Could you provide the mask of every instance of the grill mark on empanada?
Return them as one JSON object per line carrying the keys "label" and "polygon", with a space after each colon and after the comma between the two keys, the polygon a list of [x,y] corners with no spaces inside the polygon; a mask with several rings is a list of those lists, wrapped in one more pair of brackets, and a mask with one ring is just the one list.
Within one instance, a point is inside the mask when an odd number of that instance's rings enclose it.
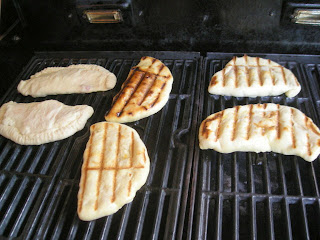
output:
{"label": "grill mark on empanada", "polygon": [[[158,101],[160,97],[161,93],[161,91],[159,91],[158,95],[155,99],[151,104],[150,106],[153,107]],[[165,86],[167,82],[164,82],[160,88],[162,90]]]}
{"label": "grill mark on empanada", "polygon": [[296,148],[296,139],[295,135],[294,122],[294,111],[291,107],[291,121],[290,119],[291,125],[291,131],[292,143],[292,147],[295,148]]}
{"label": "grill mark on empanada", "polygon": [[231,141],[235,141],[234,140],[236,136],[237,125],[238,117],[239,106],[236,106],[235,109],[234,119],[232,131],[232,136]]}
{"label": "grill mark on empanada", "polygon": [[285,85],[287,85],[287,82],[285,72],[283,67],[279,68],[281,69],[282,75]]}
{"label": "grill mark on empanada", "polygon": [[94,209],[97,210],[98,208],[98,201],[100,193],[101,181],[102,176],[102,172],[104,168],[104,160],[105,154],[106,140],[108,125],[106,122],[104,125],[104,132],[102,140],[102,149],[100,159],[100,164],[98,173],[97,190],[97,194],[96,198],[95,205]]}
{"label": "grill mark on empanada", "polygon": [[223,68],[222,71],[222,86],[225,87],[225,68]]}
{"label": "grill mark on empanada", "polygon": [[310,143],[310,137],[308,133],[306,134],[307,142],[307,151],[309,156],[311,156],[312,155]]}
{"label": "grill mark on empanada", "polygon": [[257,70],[259,81],[260,86],[263,86],[264,82],[263,83],[263,79],[261,75],[262,73],[260,63],[260,58],[256,57],[257,66]]}
{"label": "grill mark on empanada", "polygon": [[[130,158],[129,167],[132,168],[134,159],[132,158],[135,156],[134,153],[134,134],[132,131],[131,136],[131,153]],[[131,187],[132,183],[131,174],[129,174],[130,177],[128,185],[128,196],[130,195],[131,191]]]}
{"label": "grill mark on empanada", "polygon": [[[139,166],[127,167],[123,167],[119,168],[118,166],[116,167],[104,167],[103,170],[106,171],[122,170],[137,169],[143,168],[145,167],[141,165]],[[86,170],[98,170],[101,168],[97,167],[91,167]]]}
{"label": "grill mark on empanada", "polygon": [[157,75],[151,75],[150,78],[152,78],[152,83],[150,84],[149,85],[146,90],[143,94],[143,95],[140,101],[139,100],[137,104],[140,106],[141,106],[145,99],[148,94],[153,86],[157,78]]}
{"label": "grill mark on empanada", "polygon": [[273,75],[273,71],[272,67],[269,67],[269,72],[272,82],[273,86],[277,85],[276,84],[275,80],[275,76]]}
{"label": "grill mark on empanada", "polygon": [[117,181],[116,181],[118,170],[118,162],[120,158],[119,156],[120,150],[121,131],[121,126],[119,126],[118,131],[117,141],[116,150],[116,159],[115,163],[113,179],[112,190],[111,202],[114,202],[116,197],[115,193]]}
{"label": "grill mark on empanada", "polygon": [[247,136],[246,140],[249,140],[251,131],[251,127],[252,115],[253,115],[252,110],[253,106],[252,103],[249,107],[249,117],[248,115],[249,119],[247,129]]}
{"label": "grill mark on empanada", "polygon": [[88,146],[89,146],[88,153],[86,159],[86,164],[84,168],[83,185],[83,189],[80,195],[79,211],[83,210],[82,209],[84,193],[86,188],[87,176],[87,170],[89,165],[89,161],[91,156],[92,146],[92,142],[95,134],[94,131],[95,126],[94,125],[91,127],[92,135],[90,138]]}
{"label": "grill mark on empanada", "polygon": [[115,101],[116,103],[119,97],[126,88],[129,83],[131,79],[134,76],[135,72],[139,69],[135,68],[132,68],[131,76],[130,74],[124,83],[123,84],[123,85],[120,90],[114,98],[112,103],[113,103],[114,105]]}
{"label": "grill mark on empanada", "polygon": [[235,79],[234,85],[236,89],[238,86],[238,70],[236,65],[234,65],[234,69]]}
{"label": "grill mark on empanada", "polygon": [[248,87],[252,86],[251,85],[249,77],[248,69],[247,62],[247,56],[245,53],[244,58],[245,62],[244,67],[245,77]]}
{"label": "grill mark on empanada", "polygon": [[306,117],[305,120],[306,127],[312,131],[314,133],[319,136],[320,136],[320,132],[317,130],[316,126],[312,123],[308,117]]}
{"label": "grill mark on empanada", "polygon": [[147,72],[143,72],[143,74],[136,82],[136,84],[132,90],[130,94],[128,99],[126,100],[124,105],[122,107],[118,113],[117,111],[117,116],[120,117],[123,111],[123,110],[129,102],[130,102],[131,98],[136,91],[139,86],[145,77],[146,73]]}
{"label": "grill mark on empanada", "polygon": [[216,135],[215,142],[218,141],[219,138],[221,133],[220,130],[221,132],[220,128],[221,122],[224,114],[224,110],[219,114],[221,115],[217,118],[218,120],[218,124],[215,135]]}
{"label": "grill mark on empanada", "polygon": [[280,106],[281,105],[277,104],[277,123],[276,127],[277,133],[277,138],[280,139],[281,137],[281,129],[280,116],[280,112],[279,108],[280,110]]}
{"label": "grill mark on empanada", "polygon": [[[158,77],[161,76],[161,72],[165,66],[166,65],[162,64],[159,69],[159,73],[157,74],[152,74],[152,84],[150,84],[147,90],[144,94],[142,99],[141,100],[138,104],[140,106],[141,106],[145,99],[148,95],[152,95],[153,94],[149,94],[151,90],[152,90],[155,83]],[[163,76],[164,79],[165,77],[166,81],[168,77],[167,76]],[[165,83],[162,88],[161,86],[161,91],[165,85]],[[158,95],[157,100],[159,97]]]}
{"label": "grill mark on empanada", "polygon": [[275,78],[272,73],[272,67],[270,66],[271,62],[270,58],[269,60],[268,58],[268,73],[269,73],[272,80],[272,83],[275,87]]}

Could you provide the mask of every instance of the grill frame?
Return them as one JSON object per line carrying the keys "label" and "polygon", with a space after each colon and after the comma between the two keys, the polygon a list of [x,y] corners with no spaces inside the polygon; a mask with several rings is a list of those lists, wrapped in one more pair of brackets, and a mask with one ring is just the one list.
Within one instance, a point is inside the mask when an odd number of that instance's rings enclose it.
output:
{"label": "grill frame", "polygon": [[[203,58],[199,53],[187,52],[38,52],[29,62],[7,92],[0,100],[1,104],[9,99],[21,102],[29,102],[50,99],[57,99],[69,105],[84,103],[96,106],[103,102],[101,109],[96,111],[83,130],[64,140],[40,146],[19,146],[0,136],[0,192],[8,194],[0,196],[0,209],[7,208],[6,216],[10,219],[3,221],[0,210],[0,227],[1,237],[10,236],[3,234],[7,225],[13,226],[12,237],[19,239],[53,238],[76,239],[82,238],[125,239],[129,236],[135,239],[153,238],[180,239],[249,239],[274,239],[280,237],[291,239],[297,238],[312,239],[320,237],[317,228],[320,218],[320,199],[319,195],[320,173],[319,157],[310,164],[299,158],[272,153],[255,154],[251,153],[220,154],[212,150],[199,150],[197,136],[200,123],[210,114],[237,104],[243,104],[271,102],[297,107],[313,119],[316,125],[320,126],[320,87],[317,81],[320,77],[320,56],[314,55],[260,54],[247,54],[273,60],[293,70],[303,88],[297,97],[288,100],[285,96],[251,98],[236,98],[211,95],[206,91],[212,74],[221,69],[235,55],[240,56],[244,54],[224,53],[207,53]],[[116,88],[108,92],[40,98],[24,97],[18,94],[15,89],[19,81],[50,65],[60,65],[65,66],[71,63],[99,63],[115,73],[123,83],[131,66],[135,65],[143,55],[148,55],[162,60],[171,67],[176,66],[173,72],[174,79],[179,79],[179,84],[174,86],[168,103],[158,114],[128,125],[136,129],[147,147],[151,162],[151,172],[146,184],[138,193],[132,203],[125,205],[117,214],[91,222],[80,222],[76,213],[76,197],[84,147],[89,136],[89,126],[98,120],[102,121],[105,113],[111,105],[112,97],[119,91],[121,84],[117,83]],[[171,122],[169,135],[164,134],[168,114]],[[152,132],[151,127],[158,121],[161,128]],[[159,143],[167,149],[162,152],[156,147]],[[156,134],[156,141],[152,142],[149,133]],[[23,206],[21,213],[17,213],[17,206]],[[50,161],[45,163],[41,162],[43,156]],[[20,197],[27,199],[24,203],[19,202]],[[163,169],[162,175],[155,172],[159,169]],[[19,189],[16,193],[12,190],[15,186]],[[33,194],[24,195],[29,189]],[[11,203],[8,198],[19,200]],[[169,170],[173,167],[179,174]],[[165,163],[160,164],[161,159],[165,159]],[[38,60],[41,65],[34,66]],[[147,219],[154,219],[150,224]],[[174,162],[177,155],[179,161]],[[184,109],[183,113],[177,109]]]}
{"label": "grill frame", "polygon": [[[189,212],[188,230],[187,239],[273,239],[277,238],[288,239],[300,238],[305,239],[314,239],[320,237],[316,227],[320,220],[319,191],[318,187],[320,183],[319,174],[318,157],[313,163],[308,163],[301,158],[272,153],[241,153],[221,154],[211,150],[202,150],[195,148],[194,163],[190,198],[194,199],[194,206],[189,207],[195,210]],[[233,56],[243,56],[243,54],[223,53],[208,53],[204,60],[200,92],[205,93],[200,96],[200,105],[204,106],[199,112],[198,130],[201,123],[208,115],[233,106],[258,103],[273,102],[296,107],[301,110],[314,120],[315,124],[319,126],[319,86],[318,81],[320,60],[319,56],[307,55],[265,54],[247,54],[251,56],[255,56],[270,59],[294,71],[303,89],[296,98],[288,99],[283,95],[274,97],[240,98],[211,95],[207,92],[207,87],[213,74],[222,69]],[[314,211],[314,215],[310,217],[310,206]],[[275,180],[277,176],[280,183],[276,187]],[[243,183],[247,189],[240,188]],[[257,174],[261,173],[262,177],[258,178]],[[278,227],[283,223],[284,228]],[[296,176],[291,176],[291,171]],[[309,219],[315,220],[315,224]],[[312,176],[305,175],[306,172]],[[260,184],[256,179],[261,180]]]}
{"label": "grill frame", "polygon": [[[27,197],[19,193],[8,195],[6,201],[1,201],[3,210],[7,215],[9,223],[0,225],[1,237],[15,237],[22,239],[36,239],[53,238],[76,239],[83,238],[126,239],[129,235],[135,239],[148,237],[154,239],[161,238],[174,239],[183,232],[182,228],[184,224],[189,180],[193,157],[195,125],[193,117],[198,101],[195,95],[202,59],[199,53],[183,52],[38,52],[31,60],[5,95],[1,98],[1,103],[11,100],[22,102],[40,101],[50,99],[56,99],[68,105],[85,104],[92,105],[96,112],[88,121],[84,129],[73,136],[64,140],[39,146],[20,146],[2,137],[0,143],[3,148],[0,163],[0,188],[3,192],[10,188],[12,179],[19,177],[21,182],[27,182],[33,179],[38,185],[43,182],[44,187],[38,186],[39,191],[34,193],[34,201],[30,202]],[[160,112],[147,118],[133,123],[127,124],[137,130],[147,147],[151,162],[149,175],[146,185],[139,190],[133,202],[126,205],[116,214],[90,222],[82,222],[78,219],[76,211],[76,203],[82,156],[87,141],[89,137],[89,126],[96,122],[104,120],[104,115],[111,105],[112,97],[117,93],[128,74],[131,67],[137,64],[142,56],[152,56],[163,61],[171,69],[174,79],[173,87],[168,103]],[[72,63],[96,63],[105,67],[116,74],[119,79],[115,89],[106,92],[52,96],[41,98],[24,97],[17,93],[16,86],[21,79],[26,79],[31,75],[48,66],[66,66]],[[10,206],[15,212],[20,207],[31,202],[27,211],[20,211],[25,219],[21,221],[14,214],[10,214]],[[13,206],[10,200],[15,197],[20,200]],[[167,122],[170,122],[170,131],[166,132]],[[14,229],[14,222],[21,224]],[[46,164],[40,162],[50,159]],[[5,219],[0,214],[0,220]],[[154,131],[155,126],[160,127]]]}

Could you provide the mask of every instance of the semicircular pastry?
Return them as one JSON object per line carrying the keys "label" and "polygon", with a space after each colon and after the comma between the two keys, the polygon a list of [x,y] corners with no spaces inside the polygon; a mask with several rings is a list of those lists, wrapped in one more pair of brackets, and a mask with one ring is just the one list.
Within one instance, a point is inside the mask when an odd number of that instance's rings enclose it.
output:
{"label": "semicircular pastry", "polygon": [[159,60],[151,57],[146,56],[141,58],[139,64],[131,69],[127,78],[123,84],[119,93],[114,97],[111,109],[108,112],[105,116],[105,121],[123,123],[136,121],[156,113],[162,109],[167,102],[172,88],[173,81],[173,77],[168,67]]}
{"label": "semicircular pastry", "polygon": [[223,69],[212,76],[208,89],[209,93],[213,94],[230,96],[241,97],[273,96],[280,95],[285,93],[287,97],[294,97],[300,92],[301,87],[295,75],[288,69],[269,59],[265,59],[257,57],[250,57],[246,55],[242,57],[235,57],[230,61],[226,65]]}
{"label": "semicircular pastry", "polygon": [[94,112],[93,107],[85,105],[69,106],[55,100],[47,100],[42,102],[22,103],[18,103],[11,101],[1,106],[0,111],[0,134],[9,139],[21,145],[38,145],[59,140],[64,139],[83,129],[87,121],[92,115]]}
{"label": "semicircular pastry", "polygon": [[318,127],[314,124],[312,120],[299,110],[292,107],[284,106],[277,104],[268,103],[261,104],[238,106],[221,111],[211,115],[202,121],[199,131],[199,143],[201,149],[213,149],[222,153],[228,153],[238,151],[261,152],[267,152],[271,151],[288,155],[296,155],[308,161],[312,161],[316,159],[320,152],[320,132]]}
{"label": "semicircular pastry", "polygon": [[116,123],[100,122],[90,126],[90,137],[83,156],[84,160],[82,167],[78,196],[78,215],[81,220],[89,221],[115,213],[126,204],[133,200],[137,192],[145,183],[149,174],[150,162],[146,147],[136,131],[132,128],[122,124]]}

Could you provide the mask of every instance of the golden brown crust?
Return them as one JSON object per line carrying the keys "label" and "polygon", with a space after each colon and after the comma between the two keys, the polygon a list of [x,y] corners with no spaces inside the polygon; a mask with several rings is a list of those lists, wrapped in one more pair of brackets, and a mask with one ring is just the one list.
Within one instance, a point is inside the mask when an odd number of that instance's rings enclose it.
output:
{"label": "golden brown crust", "polygon": [[159,60],[149,57],[142,57],[139,64],[131,69],[127,79],[122,86],[121,90],[115,97],[111,108],[104,118],[108,121],[115,122],[128,122],[135,121],[153,114],[161,109],[168,100],[172,86],[173,78],[169,69]]}

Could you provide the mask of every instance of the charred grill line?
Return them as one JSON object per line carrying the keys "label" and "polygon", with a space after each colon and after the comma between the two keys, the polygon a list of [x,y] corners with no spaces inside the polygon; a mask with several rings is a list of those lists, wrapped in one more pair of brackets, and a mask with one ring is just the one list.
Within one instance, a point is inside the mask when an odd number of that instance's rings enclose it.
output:
{"label": "charred grill line", "polygon": [[[161,90],[158,94],[158,95],[154,101],[152,102],[151,107],[152,107],[157,103],[159,98],[161,94]],[[162,90],[165,86],[166,84],[166,82],[164,82],[161,87],[160,89]]]}
{"label": "charred grill line", "polygon": [[83,182],[84,184],[83,189],[80,195],[79,211],[83,210],[82,209],[84,193],[86,188],[87,176],[87,171],[91,154],[92,144],[93,139],[95,134],[94,131],[95,126],[93,124],[91,131],[93,132],[91,138],[90,136],[89,145],[88,154],[86,160],[86,164],[84,170]]}
{"label": "charred grill line", "polygon": [[115,191],[117,182],[116,181],[118,169],[118,164],[120,149],[121,132],[121,126],[119,126],[118,131],[117,143],[116,154],[115,165],[114,170],[114,174],[112,187],[113,189],[112,188],[112,193],[111,202],[114,202],[115,200]]}
{"label": "charred grill line", "polygon": [[215,142],[219,139],[221,133],[220,132],[220,127],[222,119],[224,114],[224,109],[220,114],[219,118],[218,116],[218,122],[219,120],[218,125],[216,130],[216,134],[215,132],[216,135]]}
{"label": "charred grill line", "polygon": [[234,66],[233,64],[234,69],[235,79],[235,83],[234,84],[236,89],[238,86],[238,70],[236,64],[235,66],[236,62],[236,58],[233,58]]}
{"label": "charred grill line", "polygon": [[280,110],[280,106],[281,105],[277,104],[277,109],[278,107],[277,114],[277,127],[276,125],[277,133],[277,138],[280,139],[281,137],[281,129],[280,116],[280,112],[279,108]]}
{"label": "charred grill line", "polygon": [[131,98],[139,86],[143,80],[146,74],[146,72],[144,72],[144,73],[140,78],[137,84],[136,84],[131,92],[130,96],[129,97],[125,102],[125,103],[122,107],[121,109],[117,114],[118,117],[120,117],[124,109],[131,99]]}
{"label": "charred grill line", "polygon": [[310,143],[310,137],[308,133],[306,134],[307,142],[307,147],[308,155],[311,156],[312,154]]}
{"label": "charred grill line", "polygon": [[[132,77],[133,77],[135,72],[139,70],[136,67],[131,69],[134,70],[131,73],[123,84],[123,85],[120,90],[117,94],[113,100],[113,104],[112,105],[117,101],[119,97],[130,81]],[[112,106],[111,107],[112,109]]]}
{"label": "charred grill line", "polygon": [[287,82],[285,72],[283,67],[281,67],[282,76],[284,81],[285,85],[287,85]]}
{"label": "charred grill line", "polygon": [[292,143],[292,147],[295,148],[296,148],[296,140],[294,126],[294,111],[291,107],[291,129]]}
{"label": "charred grill line", "polygon": [[222,71],[222,86],[225,87],[225,68],[223,68]]}
{"label": "charred grill line", "polygon": [[236,106],[235,111],[234,120],[232,132],[232,136],[231,141],[234,141],[236,133],[236,131],[238,116],[239,106]]}
{"label": "charred grill line", "polygon": [[106,144],[106,140],[108,125],[106,122],[104,125],[104,131],[102,143],[102,150],[100,158],[100,162],[98,178],[97,187],[97,195],[96,197],[95,208],[93,209],[97,210],[98,208],[98,201],[100,193],[101,181],[102,176],[102,172],[104,168],[104,157]]}
{"label": "charred grill line", "polygon": [[249,140],[251,131],[251,124],[253,112],[252,111],[253,107],[252,103],[249,107],[249,120],[247,128],[247,140]]}
{"label": "charred grill line", "polygon": [[271,76],[273,86],[275,86],[276,85],[275,78],[273,74],[273,72],[272,67],[269,67],[270,78]]}
{"label": "charred grill line", "polygon": [[249,75],[248,77],[248,72],[247,59],[247,55],[244,55],[245,65],[244,66],[245,72],[245,76],[248,88],[249,87],[251,86],[250,77]]}
{"label": "charred grill line", "polygon": [[[132,131],[131,136],[131,151],[130,162],[129,166],[131,169],[133,165],[134,149],[134,134]],[[130,177],[128,185],[128,196],[130,195],[131,191],[132,180]]]}
{"label": "charred grill line", "polygon": [[256,58],[257,66],[257,70],[259,81],[260,86],[263,86],[264,82],[263,84],[263,79],[261,75],[262,73],[260,64],[260,60],[257,56]]}

